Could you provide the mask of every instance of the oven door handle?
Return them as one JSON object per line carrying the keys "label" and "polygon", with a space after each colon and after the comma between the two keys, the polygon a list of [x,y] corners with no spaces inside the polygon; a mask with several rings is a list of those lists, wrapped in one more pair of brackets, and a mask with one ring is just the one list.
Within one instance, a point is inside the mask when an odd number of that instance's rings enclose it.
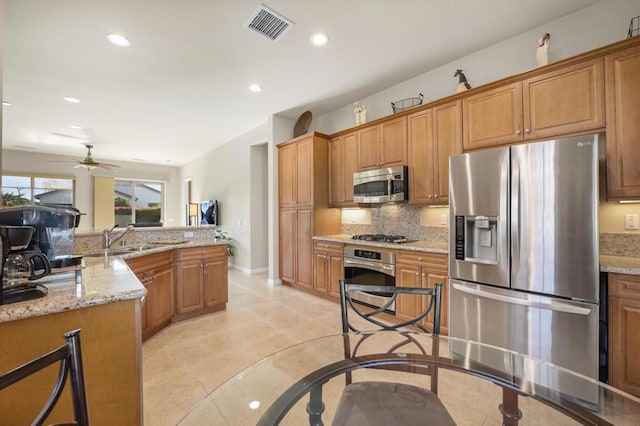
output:
{"label": "oven door handle", "polygon": [[395,276],[395,265],[390,265],[380,264],[375,262],[371,262],[362,260],[354,260],[346,258],[344,260],[344,267],[361,267],[373,270],[393,276]]}

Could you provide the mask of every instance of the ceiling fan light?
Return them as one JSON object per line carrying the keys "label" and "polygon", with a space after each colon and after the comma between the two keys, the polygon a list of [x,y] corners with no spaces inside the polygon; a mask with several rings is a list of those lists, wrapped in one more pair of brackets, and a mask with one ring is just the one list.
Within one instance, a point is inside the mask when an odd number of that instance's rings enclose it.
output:
{"label": "ceiling fan light", "polygon": [[107,39],[112,43],[118,46],[126,47],[130,46],[130,42],[126,37],[121,34],[115,33],[110,33],[108,34],[107,35]]}

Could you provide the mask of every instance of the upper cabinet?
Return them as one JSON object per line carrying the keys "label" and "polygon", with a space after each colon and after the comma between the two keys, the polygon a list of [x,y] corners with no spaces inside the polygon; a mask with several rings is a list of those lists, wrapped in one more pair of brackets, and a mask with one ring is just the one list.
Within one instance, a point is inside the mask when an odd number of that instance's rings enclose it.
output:
{"label": "upper cabinet", "polygon": [[607,196],[611,199],[638,199],[640,195],[640,52],[640,46],[636,46],[605,56],[607,127],[606,128],[607,164]]}
{"label": "upper cabinet", "polygon": [[352,207],[357,205],[353,201],[353,174],[358,171],[358,137],[356,131],[333,139],[329,143],[330,162],[329,166],[330,170],[329,207]]}
{"label": "upper cabinet", "polygon": [[605,126],[604,107],[603,66],[601,57],[559,69],[495,89],[467,97],[463,99],[463,145],[465,151],[475,149],[502,145],[601,128]]}
{"label": "upper cabinet", "polygon": [[279,203],[281,207],[306,206],[311,206],[313,194],[313,183],[312,179],[313,167],[313,138],[309,138],[298,143],[286,145],[278,150],[279,160],[278,164],[279,170]]}
{"label": "upper cabinet", "polygon": [[440,205],[448,205],[448,190],[449,156],[462,153],[462,122],[461,101],[458,100],[413,114],[408,117],[409,187],[410,194],[409,199],[409,204]]}
{"label": "upper cabinet", "polygon": [[390,167],[403,165],[407,165],[407,118],[404,116],[399,118],[392,118],[381,123],[369,126],[362,129],[357,132],[358,144],[358,165],[359,171],[370,170],[385,167]]}

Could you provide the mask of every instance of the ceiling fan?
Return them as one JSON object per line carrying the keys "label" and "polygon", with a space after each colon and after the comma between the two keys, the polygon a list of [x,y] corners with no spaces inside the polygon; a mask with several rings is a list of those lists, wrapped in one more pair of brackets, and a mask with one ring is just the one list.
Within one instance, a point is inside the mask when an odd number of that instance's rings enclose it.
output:
{"label": "ceiling fan", "polygon": [[[93,145],[89,144],[84,144],[87,149],[87,154],[83,160],[74,160],[77,164],[74,168],[82,167],[88,170],[92,170],[97,168],[101,168],[109,170],[114,170],[112,169],[120,168],[120,166],[112,164],[107,163],[97,162],[92,158],[92,151]],[[53,162],[59,162],[58,160]]]}

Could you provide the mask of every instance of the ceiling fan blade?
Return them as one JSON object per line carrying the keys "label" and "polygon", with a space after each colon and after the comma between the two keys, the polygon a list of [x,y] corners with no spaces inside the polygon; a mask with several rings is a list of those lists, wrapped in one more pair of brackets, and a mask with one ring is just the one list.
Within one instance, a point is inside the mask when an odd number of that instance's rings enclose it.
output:
{"label": "ceiling fan blade", "polygon": [[98,167],[108,170],[114,170],[119,168],[122,166],[112,164],[104,163],[97,163]]}

